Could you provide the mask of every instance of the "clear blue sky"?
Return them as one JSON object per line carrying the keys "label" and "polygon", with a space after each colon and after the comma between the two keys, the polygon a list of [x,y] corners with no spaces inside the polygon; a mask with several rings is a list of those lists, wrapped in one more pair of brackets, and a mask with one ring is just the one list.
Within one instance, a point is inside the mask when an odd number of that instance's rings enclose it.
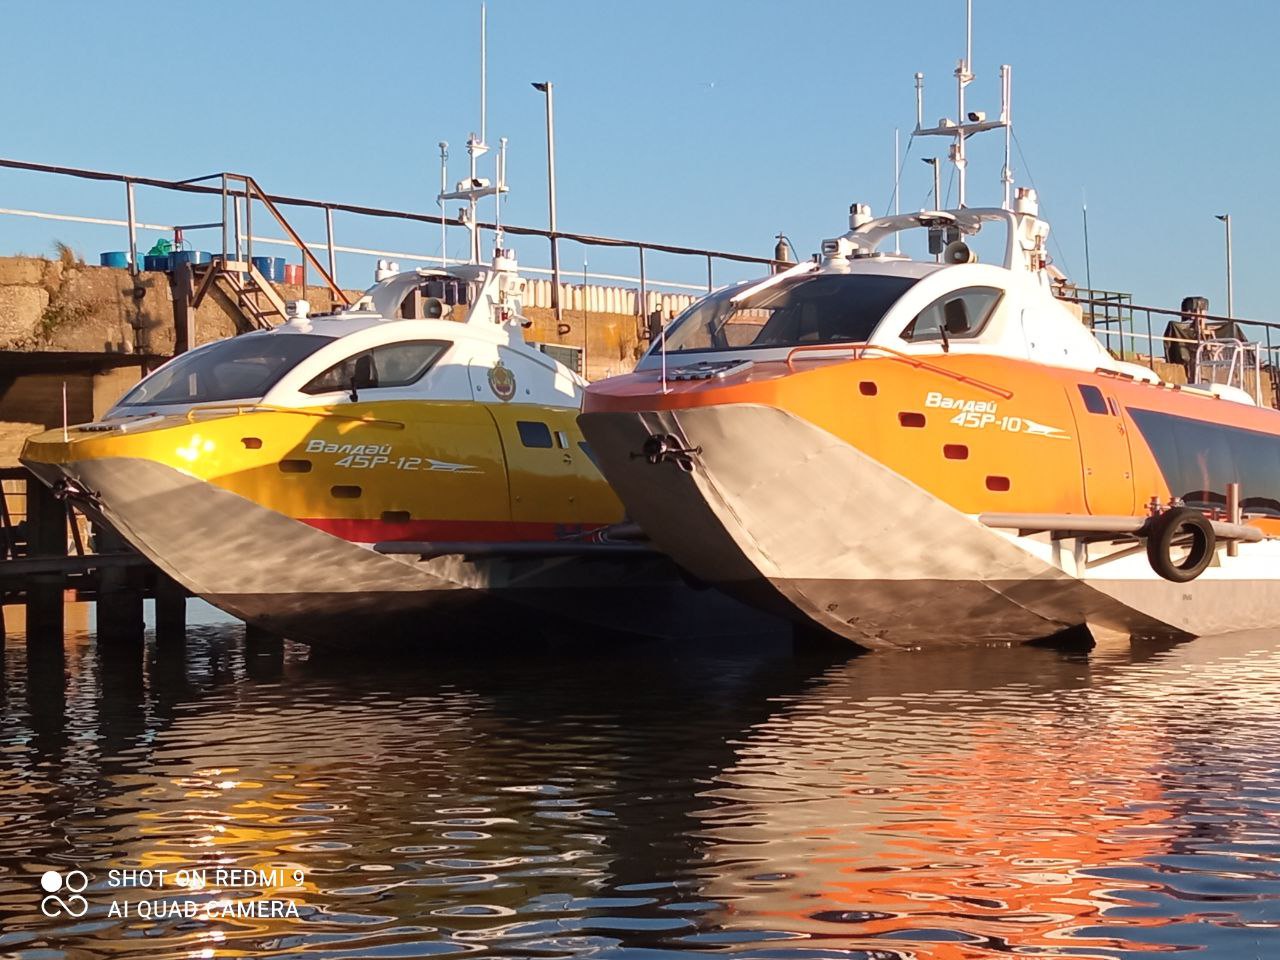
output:
{"label": "clear blue sky", "polygon": [[[954,112],[952,70],[962,46],[963,0],[924,0],[899,4],[675,0],[623,3],[490,0],[489,139],[510,138],[508,222],[542,226],[546,217],[542,99],[528,82],[550,78],[556,85],[560,228],[766,254],[782,229],[805,255],[843,229],[848,202],[864,199],[883,212],[891,194],[893,130],[900,127],[904,146],[914,121],[913,72],[926,72],[926,120]],[[463,144],[478,115],[478,0],[360,4],[257,2],[206,4],[7,3],[0,126],[0,156],[175,178],[229,169],[250,172],[270,191],[434,212],[438,175],[437,140],[451,141],[453,180],[463,174]],[[1133,292],[1139,302],[1166,305],[1194,292],[1225,308],[1222,228],[1214,213],[1234,214],[1237,314],[1279,320],[1265,231],[1276,216],[1276,38],[1280,33],[1280,5],[1262,0],[1207,4],[1190,0],[1076,0],[1068,4],[976,0],[973,104],[998,110],[998,64],[1014,65],[1014,122],[1028,163],[1014,155],[1018,182],[1034,180],[1054,229],[1058,264],[1084,283],[1081,194],[1088,194],[1094,284]],[[0,173],[0,206],[120,217],[123,204],[116,188]],[[45,252],[54,236],[70,240],[88,256],[122,245],[117,232],[0,218],[0,251]],[[440,243],[435,229],[339,223],[340,241],[434,253]],[[971,202],[998,199],[999,138],[974,148]],[[903,207],[924,205],[931,175],[916,158],[943,145],[917,142],[905,169]],[[164,222],[213,214],[146,193],[139,216]],[[520,240],[516,251],[530,264],[546,263],[542,245]],[[589,253],[593,268],[627,268],[609,255]],[[320,236],[318,222],[302,218],[304,234]],[[575,248],[564,259],[580,268],[582,251]]]}

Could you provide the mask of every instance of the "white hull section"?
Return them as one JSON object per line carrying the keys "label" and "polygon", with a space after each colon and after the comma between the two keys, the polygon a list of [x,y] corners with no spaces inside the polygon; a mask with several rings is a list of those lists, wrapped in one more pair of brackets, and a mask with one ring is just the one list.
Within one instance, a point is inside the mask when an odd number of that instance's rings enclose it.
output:
{"label": "white hull section", "polygon": [[[832,435],[785,412],[765,405],[738,404],[645,413],[589,413],[579,420],[606,473],[632,515],[661,548],[696,575],[770,609],[786,608],[831,632],[870,647],[914,647],[963,642],[1029,641],[1091,623],[1137,636],[1186,636],[1280,625],[1280,542],[1241,543],[1239,558],[1226,557],[1222,547],[1214,566],[1192,584],[1176,584],[1157,577],[1142,552],[1089,567],[1075,543],[990,529]],[[692,472],[633,456],[651,434],[672,434],[694,449]],[[1092,545],[1089,559],[1115,548]]]}
{"label": "white hull section", "polygon": [[96,512],[155,565],[192,592],[242,620],[291,638],[328,646],[358,648],[373,641],[393,639],[426,649],[466,638],[516,643],[534,633],[520,615],[531,607],[553,617],[641,635],[680,638],[717,633],[777,635],[784,626],[710,590],[692,590],[667,558],[637,559],[556,558],[467,560],[457,555],[427,560],[381,555],[364,545],[346,541],[162,464],[137,458],[102,458],[58,466],[29,464],[46,483],[65,476],[97,496]]}

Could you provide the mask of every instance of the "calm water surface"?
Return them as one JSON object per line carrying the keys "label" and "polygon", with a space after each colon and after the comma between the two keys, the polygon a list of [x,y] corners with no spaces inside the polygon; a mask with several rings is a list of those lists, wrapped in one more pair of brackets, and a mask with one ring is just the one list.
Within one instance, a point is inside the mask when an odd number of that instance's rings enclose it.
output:
{"label": "calm water surface", "polygon": [[[318,662],[291,644],[280,658],[245,646],[240,627],[192,627],[184,649],[119,650],[71,638],[61,661],[9,640],[0,692],[0,957],[210,957],[399,958],[467,954],[648,958],[688,952],[804,958],[1126,957],[1166,951],[1225,958],[1280,957],[1280,636],[1255,635],[1088,657],[1032,648],[836,659],[773,654],[541,651],[517,658],[370,667]],[[89,875],[84,917],[42,915],[40,875],[50,868]],[[267,878],[181,888],[176,871],[223,866],[274,872]],[[289,904],[298,916],[217,916],[225,906],[258,901]],[[121,886],[110,869],[168,869],[163,886]]]}

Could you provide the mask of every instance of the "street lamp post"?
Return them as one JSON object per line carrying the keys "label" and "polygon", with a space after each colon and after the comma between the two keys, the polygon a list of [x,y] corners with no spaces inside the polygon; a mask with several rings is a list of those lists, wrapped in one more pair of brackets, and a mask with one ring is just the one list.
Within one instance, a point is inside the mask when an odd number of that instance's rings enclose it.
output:
{"label": "street lamp post", "polygon": [[1225,229],[1226,275],[1227,317],[1234,317],[1233,306],[1233,279],[1231,214],[1222,214],[1215,217],[1224,223]]}
{"label": "street lamp post", "polygon": [[548,182],[549,224],[552,278],[551,304],[554,311],[558,330],[561,322],[560,280],[557,233],[556,206],[553,86],[552,82],[533,82],[532,87],[545,94]]}

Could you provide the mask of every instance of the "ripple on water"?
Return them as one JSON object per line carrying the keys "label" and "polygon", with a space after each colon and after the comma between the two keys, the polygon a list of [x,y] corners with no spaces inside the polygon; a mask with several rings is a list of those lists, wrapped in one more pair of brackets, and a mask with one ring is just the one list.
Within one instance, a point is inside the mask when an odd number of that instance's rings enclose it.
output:
{"label": "ripple on water", "polygon": [[[84,640],[68,644],[64,667],[50,671],[10,644],[0,690],[0,952],[29,960],[55,955],[167,959],[225,955],[331,958],[435,956],[470,953],[552,957],[593,953],[638,960],[684,952],[728,952],[737,957],[858,958],[1053,956],[1119,957],[1169,948],[1215,959],[1280,953],[1280,658],[1274,636],[1221,638],[1093,660],[1030,648],[861,658],[845,662],[622,650],[576,665],[533,657],[493,663],[330,669],[291,645],[279,670],[262,677],[233,630],[194,629],[181,664],[150,648],[140,677]],[[287,878],[219,893],[295,900],[300,917],[154,921],[108,917],[108,902],[181,899],[182,890],[113,889],[110,868],[217,868],[303,870],[300,888]],[[77,923],[39,915],[38,874],[51,866],[92,872],[91,915]]]}

